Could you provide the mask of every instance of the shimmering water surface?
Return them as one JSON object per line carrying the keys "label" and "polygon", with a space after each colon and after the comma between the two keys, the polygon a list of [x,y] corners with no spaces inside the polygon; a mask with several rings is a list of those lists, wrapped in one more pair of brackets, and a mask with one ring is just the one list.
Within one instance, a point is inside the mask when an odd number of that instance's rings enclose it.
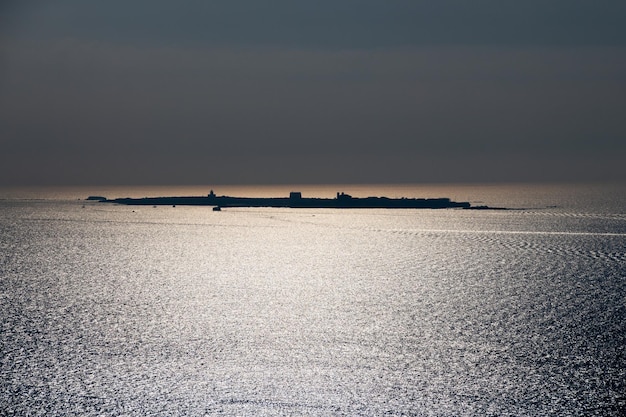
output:
{"label": "shimmering water surface", "polygon": [[206,194],[209,187],[0,190],[0,415],[217,415],[230,416],[295,415],[311,416],[618,415],[626,412],[626,189],[622,186],[403,186],[387,187],[215,187],[217,194],[282,196],[295,189],[307,196],[328,197],[341,190],[357,196],[449,197],[479,204],[524,208],[510,211],[420,210],[227,209],[217,213],[206,207],[133,207],[78,201],[93,193],[110,197]]}

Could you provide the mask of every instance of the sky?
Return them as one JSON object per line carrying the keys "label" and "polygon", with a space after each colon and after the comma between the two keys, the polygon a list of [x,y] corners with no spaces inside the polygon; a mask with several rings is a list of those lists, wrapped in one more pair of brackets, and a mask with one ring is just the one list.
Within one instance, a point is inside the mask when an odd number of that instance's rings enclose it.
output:
{"label": "sky", "polygon": [[264,1],[252,0],[178,1],[10,0],[0,3],[0,185],[110,185],[497,182],[572,181],[626,181],[626,2],[598,0],[437,0],[372,0]]}

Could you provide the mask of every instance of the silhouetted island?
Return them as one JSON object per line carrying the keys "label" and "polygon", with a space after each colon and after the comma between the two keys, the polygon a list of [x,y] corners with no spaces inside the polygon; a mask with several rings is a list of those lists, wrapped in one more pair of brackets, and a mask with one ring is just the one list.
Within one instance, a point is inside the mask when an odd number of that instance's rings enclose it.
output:
{"label": "silhouetted island", "polygon": [[213,206],[217,208],[238,207],[266,207],[289,208],[371,208],[408,209],[433,209],[450,208],[473,209],[494,209],[486,206],[471,206],[469,202],[455,202],[447,198],[399,198],[377,197],[356,198],[342,192],[337,194],[336,198],[304,198],[300,192],[291,192],[289,197],[261,198],[222,196],[218,196],[212,191],[206,196],[156,197],[133,198],[97,199],[101,202],[129,205],[164,205]]}

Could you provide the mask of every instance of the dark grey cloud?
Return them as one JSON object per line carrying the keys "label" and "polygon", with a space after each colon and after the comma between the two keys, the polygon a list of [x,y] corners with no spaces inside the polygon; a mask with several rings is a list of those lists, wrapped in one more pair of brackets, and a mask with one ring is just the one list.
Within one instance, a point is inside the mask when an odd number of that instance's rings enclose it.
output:
{"label": "dark grey cloud", "polygon": [[124,183],[379,182],[547,180],[626,180],[622,161],[626,155],[626,49],[622,2],[529,2],[375,2],[371,1],[311,2],[117,2],[61,1],[28,3],[1,8],[2,34],[0,73],[0,183]]}
{"label": "dark grey cloud", "polygon": [[182,1],[106,1],[62,0],[53,2],[28,2],[24,5],[4,6],[4,22],[12,22],[7,31],[12,35],[29,37],[46,36],[72,37],[124,42],[168,43],[193,42],[219,44],[305,46],[353,48],[444,44],[523,45],[624,45],[626,41],[624,26],[626,3],[618,0],[551,0],[504,1],[496,0],[450,0],[430,1],[408,0],[337,0],[305,1],[281,0],[259,2],[254,0]]}

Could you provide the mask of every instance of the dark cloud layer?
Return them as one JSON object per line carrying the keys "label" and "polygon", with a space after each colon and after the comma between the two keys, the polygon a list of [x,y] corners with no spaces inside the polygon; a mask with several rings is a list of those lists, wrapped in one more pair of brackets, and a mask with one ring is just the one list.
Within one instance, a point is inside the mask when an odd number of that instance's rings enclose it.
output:
{"label": "dark cloud layer", "polygon": [[424,2],[407,1],[273,2],[117,2],[60,1],[5,5],[0,11],[2,42],[0,56],[0,184],[186,183],[501,181],[546,180],[626,180],[622,162],[626,153],[626,34],[623,2],[466,2],[458,1]]}
{"label": "dark cloud layer", "polygon": [[44,36],[78,37],[108,41],[162,43],[194,42],[216,44],[263,44],[268,45],[364,48],[396,46],[446,44],[514,45],[625,45],[626,34],[623,28],[626,5],[623,1],[552,0],[505,1],[495,0],[451,0],[429,1],[403,0],[344,0],[338,1],[324,0],[312,2],[285,0],[261,2],[253,0],[189,1],[175,2],[161,0],[132,2],[117,0],[104,2],[77,0],[31,2],[25,5],[4,6],[5,22],[13,23],[10,33],[33,37]]}

